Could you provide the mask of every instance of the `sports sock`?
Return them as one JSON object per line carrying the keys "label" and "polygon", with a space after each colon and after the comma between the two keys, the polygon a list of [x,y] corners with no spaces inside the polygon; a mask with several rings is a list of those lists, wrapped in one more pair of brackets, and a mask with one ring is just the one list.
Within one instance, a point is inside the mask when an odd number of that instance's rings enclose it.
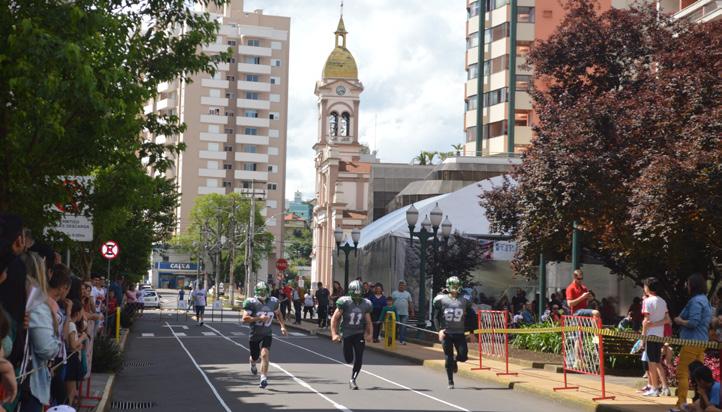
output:
{"label": "sports sock", "polygon": [[260,380],[261,378],[261,380],[265,380],[267,379],[266,375],[261,374]]}

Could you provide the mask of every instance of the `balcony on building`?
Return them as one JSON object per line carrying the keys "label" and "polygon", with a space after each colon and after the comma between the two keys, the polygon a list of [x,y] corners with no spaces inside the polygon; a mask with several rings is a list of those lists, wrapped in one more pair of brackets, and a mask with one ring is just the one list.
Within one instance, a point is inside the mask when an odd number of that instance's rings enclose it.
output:
{"label": "balcony on building", "polygon": [[205,115],[200,115],[200,120],[202,123],[221,124],[228,124],[228,118],[227,116],[217,115],[212,115],[209,114]]}
{"label": "balcony on building", "polygon": [[225,89],[229,88],[229,81],[227,80],[215,79],[205,78],[201,80],[201,84],[203,87],[214,88]]}
{"label": "balcony on building", "polygon": [[230,70],[230,63],[226,62],[219,62],[217,63],[216,64],[216,70],[226,72]]}
{"label": "balcony on building", "polygon": [[252,180],[264,182],[268,182],[268,172],[256,171],[236,170],[234,173],[234,178],[238,180]]}
{"label": "balcony on building", "polygon": [[219,194],[223,195],[226,194],[225,187],[212,187],[200,186],[198,189],[198,194],[200,195],[213,194]]}
{"label": "balcony on building", "polygon": [[226,170],[222,169],[211,169],[203,168],[198,170],[198,173],[199,177],[218,178],[225,178],[226,176]]}
{"label": "balcony on building", "polygon": [[271,88],[271,84],[267,82],[259,82],[239,80],[237,83],[238,90],[254,91],[265,92],[270,92]]}
{"label": "balcony on building", "polygon": [[228,135],[223,133],[219,133],[201,132],[199,136],[201,141],[226,143],[228,139]]}
{"label": "balcony on building", "polygon": [[260,163],[268,163],[268,154],[264,153],[255,153],[239,152],[235,152],[235,161],[239,162]]}
{"label": "balcony on building", "polygon": [[202,96],[201,99],[201,104],[210,106],[214,106],[227,107],[229,104],[229,99],[227,98],[215,97],[206,96]]}
{"label": "balcony on building", "polygon": [[271,65],[260,64],[238,63],[238,71],[242,73],[261,74],[271,74]]}
{"label": "balcony on building", "polygon": [[156,104],[156,111],[168,110],[169,109],[174,109],[176,105],[176,101],[175,98],[164,98],[166,99],[159,100]]}
{"label": "balcony on building", "polygon": [[694,22],[706,22],[722,18],[722,1],[718,0],[680,0],[679,8],[682,8],[673,15],[675,19],[685,19]]}
{"label": "balcony on building", "polygon": [[144,114],[149,114],[153,112],[154,110],[153,102],[152,99],[149,103],[144,106]]}
{"label": "balcony on building", "polygon": [[209,160],[226,160],[228,156],[228,152],[222,151],[218,151],[200,150],[199,153],[199,158]]}
{"label": "balcony on building", "polygon": [[238,45],[238,53],[244,55],[257,56],[266,57],[270,57],[272,54],[272,49],[269,47],[262,47],[243,45]]}
{"label": "balcony on building", "polygon": [[267,128],[270,126],[270,121],[268,118],[254,117],[236,116],[236,125],[241,126],[245,126]]}
{"label": "balcony on building", "polygon": [[256,135],[236,134],[235,139],[236,144],[246,144],[265,145],[269,145],[269,137],[261,135]]}
{"label": "balcony on building", "polygon": [[233,192],[238,193],[245,195],[255,195],[256,199],[260,199],[264,200],[266,197],[266,190],[257,187],[253,189],[240,187],[241,188],[235,188]]}
{"label": "balcony on building", "polygon": [[236,104],[238,108],[253,109],[270,110],[270,101],[266,100],[256,99],[237,99]]}
{"label": "balcony on building", "polygon": [[177,87],[177,81],[172,81],[170,82],[162,82],[157,85],[157,92],[158,94],[162,93],[167,92]]}
{"label": "balcony on building", "polygon": [[229,49],[233,50],[233,47],[226,44],[211,43],[206,45],[202,46],[202,51],[208,53],[219,53],[228,51]]}

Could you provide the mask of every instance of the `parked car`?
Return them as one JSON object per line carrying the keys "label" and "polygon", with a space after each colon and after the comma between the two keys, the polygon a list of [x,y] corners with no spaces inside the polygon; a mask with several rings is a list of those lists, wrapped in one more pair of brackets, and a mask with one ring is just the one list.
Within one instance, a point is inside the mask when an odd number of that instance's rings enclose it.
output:
{"label": "parked car", "polygon": [[142,295],[143,303],[146,308],[151,307],[155,307],[160,308],[160,296],[155,290],[151,289],[142,289]]}

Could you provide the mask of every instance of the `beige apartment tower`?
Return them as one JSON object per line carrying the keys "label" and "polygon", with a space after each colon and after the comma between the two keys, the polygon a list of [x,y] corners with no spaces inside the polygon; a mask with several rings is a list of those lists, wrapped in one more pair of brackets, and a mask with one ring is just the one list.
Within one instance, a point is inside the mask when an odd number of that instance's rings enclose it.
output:
{"label": "beige apartment tower", "polygon": [[[146,112],[154,111],[176,114],[188,128],[177,138],[188,146],[175,163],[175,168],[167,174],[171,177],[175,177],[182,195],[177,212],[179,220],[177,231],[183,232],[190,225],[190,213],[197,196],[212,193],[225,194],[233,192],[256,196],[266,208],[262,212],[266,217],[267,229],[273,234],[275,250],[258,272],[258,280],[265,280],[267,275],[275,272],[275,260],[283,255],[283,220],[286,162],[288,106],[289,40],[290,18],[264,15],[262,9],[247,13],[243,9],[243,0],[233,0],[222,8],[215,7],[204,10],[198,6],[198,11],[208,11],[213,19],[221,23],[216,41],[203,47],[202,51],[207,54],[215,54],[231,49],[233,54],[228,62],[221,63],[213,76],[206,73],[193,76],[191,84],[178,80],[160,85],[157,99],[146,107]],[[166,138],[158,136],[161,142]]]}

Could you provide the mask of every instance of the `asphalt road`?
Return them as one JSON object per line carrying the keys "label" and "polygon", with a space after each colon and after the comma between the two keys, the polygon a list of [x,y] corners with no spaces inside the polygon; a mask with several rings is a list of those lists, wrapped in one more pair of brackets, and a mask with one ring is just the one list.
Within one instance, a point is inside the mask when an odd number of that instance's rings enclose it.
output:
{"label": "asphalt road", "polygon": [[323,338],[292,331],[289,337],[280,337],[276,326],[272,350],[268,389],[258,388],[258,377],[251,375],[248,363],[248,329],[234,320],[208,322],[202,327],[182,316],[166,316],[161,319],[156,311],[150,311],[134,325],[126,347],[125,368],[117,377],[113,391],[111,410],[186,411],[323,411],[327,410],[356,411],[545,411],[571,412],[575,410],[550,401],[483,382],[456,377],[456,390],[447,390],[445,374],[372,351],[366,350],[364,369],[358,380],[360,390],[353,391],[348,388],[351,368],[342,363],[341,346]]}

